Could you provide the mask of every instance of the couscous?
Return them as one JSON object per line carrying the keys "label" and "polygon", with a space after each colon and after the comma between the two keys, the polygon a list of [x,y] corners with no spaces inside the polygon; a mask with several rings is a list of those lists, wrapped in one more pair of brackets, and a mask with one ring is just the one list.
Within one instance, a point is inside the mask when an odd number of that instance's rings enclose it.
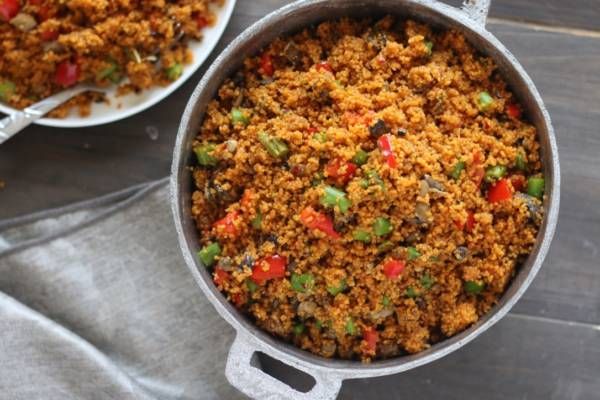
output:
{"label": "couscous", "polygon": [[201,236],[200,262],[210,270],[218,288],[240,310],[250,316],[261,329],[320,356],[366,361],[418,352],[471,326],[499,300],[520,264],[532,249],[542,218],[544,188],[536,129],[526,119],[521,107],[497,71],[492,60],[478,53],[457,31],[434,31],[424,24],[387,17],[378,21],[343,20],[326,22],[291,36],[277,39],[257,55],[246,59],[243,68],[223,84],[209,106],[193,148],[198,162],[192,168],[196,188],[191,209]]}

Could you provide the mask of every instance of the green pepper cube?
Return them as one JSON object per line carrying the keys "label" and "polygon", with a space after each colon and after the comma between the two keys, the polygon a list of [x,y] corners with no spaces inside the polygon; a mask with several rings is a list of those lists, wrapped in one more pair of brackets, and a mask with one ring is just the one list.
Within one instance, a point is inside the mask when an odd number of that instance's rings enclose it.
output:
{"label": "green pepper cube", "polygon": [[322,132],[324,131],[320,132],[319,132],[313,135],[313,138],[320,143],[326,143],[328,138],[326,132]]}
{"label": "green pepper cube", "polygon": [[481,292],[484,288],[486,286],[482,283],[479,283],[475,281],[466,281],[464,284],[464,290],[468,293],[473,294],[477,294]]}
{"label": "green pepper cube", "polygon": [[209,267],[213,265],[217,256],[219,256],[221,252],[221,249],[218,243],[210,243],[204,247],[198,252],[198,256],[200,260],[204,266]]}
{"label": "green pepper cube", "polygon": [[411,286],[410,286],[406,289],[405,294],[405,296],[409,298],[414,298],[419,297],[420,294]]}
{"label": "green pepper cube", "polygon": [[375,221],[373,225],[373,230],[376,236],[385,236],[391,233],[393,229],[393,228],[389,219],[382,217],[378,217]]}
{"label": "green pepper cube", "polygon": [[535,197],[539,199],[542,199],[544,193],[545,187],[545,182],[544,178],[534,177],[528,178],[527,187],[527,193],[531,196]]}
{"label": "green pepper cube", "polygon": [[264,132],[260,132],[258,136],[259,141],[265,148],[270,155],[276,158],[282,158],[286,156],[289,152],[289,148],[284,141],[278,138],[272,136]]}
{"label": "green pepper cube", "polygon": [[425,45],[427,49],[427,55],[431,55],[433,50],[433,47],[434,45],[432,41],[427,41],[426,40]]}
{"label": "green pepper cube", "polygon": [[422,276],[421,280],[421,284],[423,287],[424,288],[428,290],[433,286],[434,282],[434,280],[430,275],[426,274]]}
{"label": "green pepper cube", "polygon": [[218,159],[211,154],[216,149],[216,145],[211,143],[207,143],[197,147],[194,150],[199,164],[203,166],[213,166],[217,165]]}
{"label": "green pepper cube", "polygon": [[391,300],[388,295],[384,295],[382,298],[381,304],[385,307],[389,307],[391,304]]}
{"label": "green pepper cube", "polygon": [[414,247],[408,247],[407,250],[408,260],[411,261],[416,259],[420,257],[421,255],[421,253]]}
{"label": "green pepper cube", "polygon": [[254,293],[259,287],[252,279],[248,279],[244,282],[246,282],[246,286],[247,288],[250,293]]}
{"label": "green pepper cube", "polygon": [[254,229],[259,230],[261,229],[262,225],[262,221],[263,217],[261,212],[259,211],[257,211],[256,216],[251,220],[251,224]]}
{"label": "green pepper cube", "polygon": [[364,243],[370,243],[371,241],[371,235],[369,232],[362,230],[355,230],[353,234],[353,239],[357,241],[360,241]]}
{"label": "green pepper cube", "polygon": [[231,113],[231,118],[232,122],[234,125],[239,124],[246,126],[248,125],[249,121],[249,117],[239,108],[232,108]]}
{"label": "green pepper cube", "polygon": [[467,164],[463,161],[458,161],[454,166],[450,174],[451,177],[455,180],[459,180],[462,172],[465,168]]}
{"label": "green pepper cube", "polygon": [[336,188],[329,186],[327,186],[321,199],[321,204],[325,206],[332,207],[337,206],[342,213],[346,213],[351,205],[350,200],[346,197],[346,193]]}
{"label": "green pepper cube", "polygon": [[305,328],[304,324],[300,323],[293,326],[293,332],[295,336],[299,336],[304,332]]}
{"label": "green pepper cube", "polygon": [[515,162],[515,166],[517,170],[522,171],[526,171],[527,169],[527,164],[525,160],[525,157],[523,153],[519,152],[516,157]]}
{"label": "green pepper cube", "polygon": [[348,334],[352,336],[356,335],[357,329],[352,317],[349,317],[346,322],[345,326],[345,330]]}
{"label": "green pepper cube", "polygon": [[307,274],[292,274],[290,281],[291,285],[294,290],[298,292],[305,293],[311,290],[314,286],[314,282],[315,282],[313,274],[305,273]]}
{"label": "green pepper cube", "polygon": [[480,110],[482,111],[486,111],[490,109],[494,102],[494,100],[490,94],[488,92],[484,91],[479,94],[478,101],[478,105]]}
{"label": "green pepper cube", "polygon": [[15,91],[16,87],[14,83],[10,81],[3,81],[5,82],[0,82],[0,100],[3,101],[8,101],[9,99]]}
{"label": "green pepper cube", "polygon": [[502,178],[506,173],[507,169],[505,166],[499,165],[498,166],[494,166],[490,167],[487,168],[485,174],[485,181],[491,183]]}
{"label": "green pepper cube", "polygon": [[180,63],[176,63],[166,69],[166,74],[168,79],[172,81],[176,80],[182,75],[183,71],[183,67]]}
{"label": "green pepper cube", "polygon": [[361,166],[367,163],[369,157],[368,153],[361,149],[359,149],[354,156],[352,160],[356,165]]}

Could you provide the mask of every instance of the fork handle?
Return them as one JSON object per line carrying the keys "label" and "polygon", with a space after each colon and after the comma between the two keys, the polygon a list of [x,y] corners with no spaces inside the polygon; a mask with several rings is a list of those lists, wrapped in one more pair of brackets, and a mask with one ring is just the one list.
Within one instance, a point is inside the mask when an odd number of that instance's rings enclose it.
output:
{"label": "fork handle", "polygon": [[6,141],[38,119],[46,114],[37,110],[28,108],[22,111],[18,111],[0,120],[0,144]]}
{"label": "fork handle", "polygon": [[0,144],[6,141],[19,132],[37,120],[41,118],[53,109],[67,101],[73,97],[90,89],[85,86],[76,86],[49,97],[22,110],[14,112],[0,120]]}

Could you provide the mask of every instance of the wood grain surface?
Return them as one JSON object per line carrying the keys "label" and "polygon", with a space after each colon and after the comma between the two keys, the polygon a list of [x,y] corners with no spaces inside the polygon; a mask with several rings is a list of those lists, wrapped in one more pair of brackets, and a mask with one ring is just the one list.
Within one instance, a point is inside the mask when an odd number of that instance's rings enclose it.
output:
{"label": "wood grain surface", "polygon": [[[563,179],[561,208],[558,229],[548,257],[539,275],[511,315],[465,348],[437,362],[400,375],[346,382],[340,398],[347,399],[600,399],[600,74],[600,0],[494,0],[489,28],[518,58],[532,77],[548,106],[557,132]],[[71,130],[31,127],[0,148],[0,178],[6,185],[0,192],[0,219],[58,206],[95,196],[167,175],[170,167],[172,147],[182,111],[193,88],[204,71],[199,71],[193,78],[167,100],[138,116],[106,126]],[[230,25],[211,59],[248,25],[287,2],[283,0],[240,0]],[[287,380],[298,379],[292,374],[284,374]],[[277,368],[267,360],[266,367]]]}

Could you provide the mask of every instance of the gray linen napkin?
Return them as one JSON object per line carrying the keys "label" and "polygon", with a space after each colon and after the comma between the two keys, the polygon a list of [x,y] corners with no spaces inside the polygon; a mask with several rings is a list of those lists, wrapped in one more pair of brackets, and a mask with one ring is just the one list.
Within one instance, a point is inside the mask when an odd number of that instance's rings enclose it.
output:
{"label": "gray linen napkin", "polygon": [[0,223],[0,399],[18,400],[23,399],[240,399],[244,397],[227,383],[223,373],[226,354],[234,331],[221,319],[201,293],[188,272],[180,255],[171,218],[167,183],[162,180],[71,207]]}

